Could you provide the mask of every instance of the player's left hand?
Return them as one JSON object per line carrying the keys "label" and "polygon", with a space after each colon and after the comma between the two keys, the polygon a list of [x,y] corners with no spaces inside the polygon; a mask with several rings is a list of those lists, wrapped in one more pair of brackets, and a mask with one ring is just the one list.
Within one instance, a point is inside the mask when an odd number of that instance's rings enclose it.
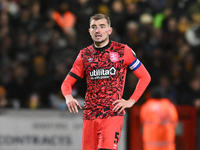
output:
{"label": "player's left hand", "polygon": [[112,109],[116,112],[117,111],[119,111],[120,114],[125,108],[129,108],[133,106],[135,104],[135,100],[131,99],[127,100],[123,99],[119,100],[117,100],[113,102],[114,108]]}

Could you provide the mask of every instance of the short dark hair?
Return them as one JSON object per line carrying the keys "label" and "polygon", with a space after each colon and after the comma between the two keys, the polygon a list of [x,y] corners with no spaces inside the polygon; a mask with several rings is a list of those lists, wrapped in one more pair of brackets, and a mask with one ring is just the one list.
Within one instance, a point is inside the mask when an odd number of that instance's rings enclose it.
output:
{"label": "short dark hair", "polygon": [[90,19],[89,23],[91,23],[92,20],[95,20],[106,19],[109,26],[111,26],[111,22],[109,17],[103,14],[99,13],[97,14],[96,14],[90,17]]}

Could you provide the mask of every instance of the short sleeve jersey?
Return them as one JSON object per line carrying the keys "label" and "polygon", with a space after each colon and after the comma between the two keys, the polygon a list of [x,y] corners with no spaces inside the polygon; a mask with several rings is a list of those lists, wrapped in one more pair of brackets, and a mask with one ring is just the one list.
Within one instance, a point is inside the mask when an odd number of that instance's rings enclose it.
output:
{"label": "short sleeve jersey", "polygon": [[88,119],[91,120],[97,118],[106,118],[109,116],[115,116],[119,115],[119,116],[124,114],[124,112],[119,113],[113,111],[114,105],[112,104],[114,101],[122,98],[124,87],[127,69],[128,66],[133,71],[140,67],[141,63],[137,58],[133,50],[129,47],[127,45],[112,41],[110,41],[108,45],[102,48],[95,48],[93,44],[81,50],[74,63],[72,68],[68,74],[77,79],[80,78],[86,77],[87,88],[85,97],[84,108],[84,119]]}

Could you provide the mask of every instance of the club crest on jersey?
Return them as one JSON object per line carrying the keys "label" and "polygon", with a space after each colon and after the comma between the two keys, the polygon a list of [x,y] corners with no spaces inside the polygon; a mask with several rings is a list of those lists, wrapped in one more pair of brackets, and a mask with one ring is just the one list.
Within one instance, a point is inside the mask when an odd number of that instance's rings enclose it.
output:
{"label": "club crest on jersey", "polygon": [[93,58],[88,58],[88,62],[92,62],[93,60]]}
{"label": "club crest on jersey", "polygon": [[119,54],[116,52],[111,52],[110,54],[110,58],[111,62],[117,62],[119,59]]}

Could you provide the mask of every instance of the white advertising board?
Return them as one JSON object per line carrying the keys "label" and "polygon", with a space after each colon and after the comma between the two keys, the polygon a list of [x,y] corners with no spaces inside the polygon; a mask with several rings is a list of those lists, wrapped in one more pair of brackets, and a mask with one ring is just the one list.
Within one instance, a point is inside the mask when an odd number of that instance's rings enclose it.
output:
{"label": "white advertising board", "polygon": [[[82,140],[82,130],[83,116],[81,111],[77,114],[73,114],[66,110],[65,111],[53,110],[0,110],[0,150],[81,150]],[[122,132],[121,139],[118,150],[126,150],[126,118],[125,116],[124,125]]]}

